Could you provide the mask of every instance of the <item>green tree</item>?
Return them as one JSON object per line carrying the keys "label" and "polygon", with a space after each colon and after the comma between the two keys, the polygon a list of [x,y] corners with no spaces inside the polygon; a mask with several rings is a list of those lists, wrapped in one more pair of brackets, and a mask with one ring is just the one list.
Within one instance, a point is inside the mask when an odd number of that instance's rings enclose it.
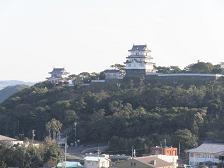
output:
{"label": "green tree", "polygon": [[197,137],[193,134],[192,134],[190,130],[186,129],[181,129],[183,130],[178,129],[174,134],[173,139],[173,144],[176,146],[180,145],[179,144],[179,142],[183,150],[184,149],[189,149],[193,147],[197,146]]}
{"label": "green tree", "polygon": [[185,69],[183,69],[187,72],[196,73],[212,73],[212,72],[214,68],[214,66],[210,63],[200,62],[198,61],[197,63],[189,65],[190,66],[185,67]]}
{"label": "green tree", "polygon": [[49,133],[49,137],[52,137],[53,139],[57,139],[56,138],[62,127],[62,123],[59,121],[53,118],[53,119],[48,122],[47,121],[46,128]]}

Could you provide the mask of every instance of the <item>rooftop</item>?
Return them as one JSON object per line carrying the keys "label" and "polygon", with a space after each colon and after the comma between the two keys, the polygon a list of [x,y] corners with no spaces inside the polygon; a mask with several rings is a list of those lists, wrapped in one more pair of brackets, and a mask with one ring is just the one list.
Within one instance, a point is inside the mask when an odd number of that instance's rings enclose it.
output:
{"label": "rooftop", "polygon": [[17,139],[11,138],[6,136],[0,135],[0,141],[17,141]]}
{"label": "rooftop", "polygon": [[76,168],[80,167],[78,168],[84,167],[78,162],[64,161],[66,162],[61,163],[63,162],[58,163],[57,166],[59,168],[61,168],[65,166],[67,168]]}
{"label": "rooftop", "polygon": [[65,69],[66,68],[52,68],[54,69],[50,72],[48,73],[67,73]]}
{"label": "rooftop", "polygon": [[147,47],[147,45],[133,45],[132,49],[128,51],[134,51],[139,50],[140,51],[144,51],[148,50]]}
{"label": "rooftop", "polygon": [[224,144],[208,143],[204,143],[202,144],[196,148],[195,148],[188,150],[187,151],[187,152],[198,153],[217,153],[224,152]]}
{"label": "rooftop", "polygon": [[103,72],[105,73],[120,73],[120,70],[116,69],[108,69]]}
{"label": "rooftop", "polygon": [[152,156],[139,157],[133,158],[136,160],[147,165],[148,165],[158,168],[156,167],[161,167],[172,166],[172,163],[170,163],[158,158],[157,157],[152,155]]}

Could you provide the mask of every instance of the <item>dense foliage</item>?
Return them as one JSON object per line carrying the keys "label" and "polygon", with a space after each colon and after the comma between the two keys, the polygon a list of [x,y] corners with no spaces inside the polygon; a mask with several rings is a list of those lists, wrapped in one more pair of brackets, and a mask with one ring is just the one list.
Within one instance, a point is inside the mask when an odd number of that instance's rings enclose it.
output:
{"label": "dense foliage", "polygon": [[23,146],[10,146],[2,144],[0,144],[0,166],[1,168],[12,167],[35,168],[33,167],[43,167],[44,164],[52,163],[55,165],[59,162],[61,154],[61,150],[57,145],[57,144],[52,141],[48,141],[43,144],[41,144],[38,146],[28,145],[30,146],[21,145]]}
{"label": "dense foliage", "polygon": [[[205,140],[210,141],[222,142],[224,139],[223,123],[224,115],[224,79],[221,78],[215,81],[207,81],[201,82],[200,79],[189,81],[186,83],[165,84],[159,81],[153,82],[143,79],[125,79],[121,81],[113,81],[106,83],[97,83],[88,85],[81,85],[82,81],[71,87],[67,86],[54,86],[48,83],[40,83],[13,96],[3,103],[0,108],[0,134],[15,136],[22,134],[30,138],[32,130],[36,130],[36,138],[42,140],[46,135],[50,134],[46,128],[47,123],[54,118],[62,123],[62,127],[63,133],[68,135],[69,142],[73,142],[79,138],[80,143],[109,143],[111,153],[123,153],[131,148],[131,146],[135,146],[138,151],[147,152],[152,145],[163,145],[166,138],[166,144],[176,146],[181,145],[181,149],[185,149],[190,148]],[[92,77],[91,74],[84,73],[80,75]],[[76,133],[74,122],[77,122]],[[87,80],[78,76],[80,80]]]}
{"label": "dense foliage", "polygon": [[30,87],[26,85],[16,85],[14,86],[8,86],[4,88],[1,90],[0,91],[0,103],[2,102],[14,94],[24,89]]}

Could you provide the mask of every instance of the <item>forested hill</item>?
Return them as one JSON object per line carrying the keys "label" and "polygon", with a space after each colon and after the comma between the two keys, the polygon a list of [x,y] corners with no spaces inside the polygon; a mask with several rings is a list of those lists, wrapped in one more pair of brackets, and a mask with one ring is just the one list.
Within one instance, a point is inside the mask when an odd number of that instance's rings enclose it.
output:
{"label": "forested hill", "polygon": [[53,86],[47,83],[39,83],[12,96],[0,106],[0,134],[14,136],[24,135],[31,138],[32,129],[36,130],[36,139],[43,139],[47,134],[46,127],[46,123],[53,118],[60,121],[63,125],[62,131],[67,134],[70,142],[74,142],[74,122],[77,122],[77,138],[80,139],[80,143],[91,143],[110,142],[110,149],[122,152],[133,145],[138,149],[146,152],[151,145],[159,145],[166,139],[168,145],[176,146],[180,142],[183,149],[189,148],[204,140],[217,141],[222,142],[224,139],[224,80],[220,78],[219,80],[208,82],[203,84],[177,85],[166,85],[162,83],[153,84],[142,79],[138,80],[124,80],[120,82],[90,85],[91,86],[76,86],[72,87],[66,86]]}
{"label": "forested hill", "polygon": [[16,85],[14,86],[8,86],[4,88],[1,90],[0,91],[0,103],[7,99],[8,98],[12,95],[24,89],[30,87],[26,85]]}

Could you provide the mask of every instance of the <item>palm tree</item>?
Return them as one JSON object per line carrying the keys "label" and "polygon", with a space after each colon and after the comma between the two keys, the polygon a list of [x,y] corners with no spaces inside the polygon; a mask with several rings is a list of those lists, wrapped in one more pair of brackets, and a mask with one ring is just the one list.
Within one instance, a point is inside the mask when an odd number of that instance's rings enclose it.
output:
{"label": "palm tree", "polygon": [[50,137],[51,137],[55,140],[58,135],[58,134],[60,131],[62,127],[62,123],[59,121],[53,118],[53,119],[48,122],[47,121],[46,128],[47,132],[48,130],[49,136]]}

